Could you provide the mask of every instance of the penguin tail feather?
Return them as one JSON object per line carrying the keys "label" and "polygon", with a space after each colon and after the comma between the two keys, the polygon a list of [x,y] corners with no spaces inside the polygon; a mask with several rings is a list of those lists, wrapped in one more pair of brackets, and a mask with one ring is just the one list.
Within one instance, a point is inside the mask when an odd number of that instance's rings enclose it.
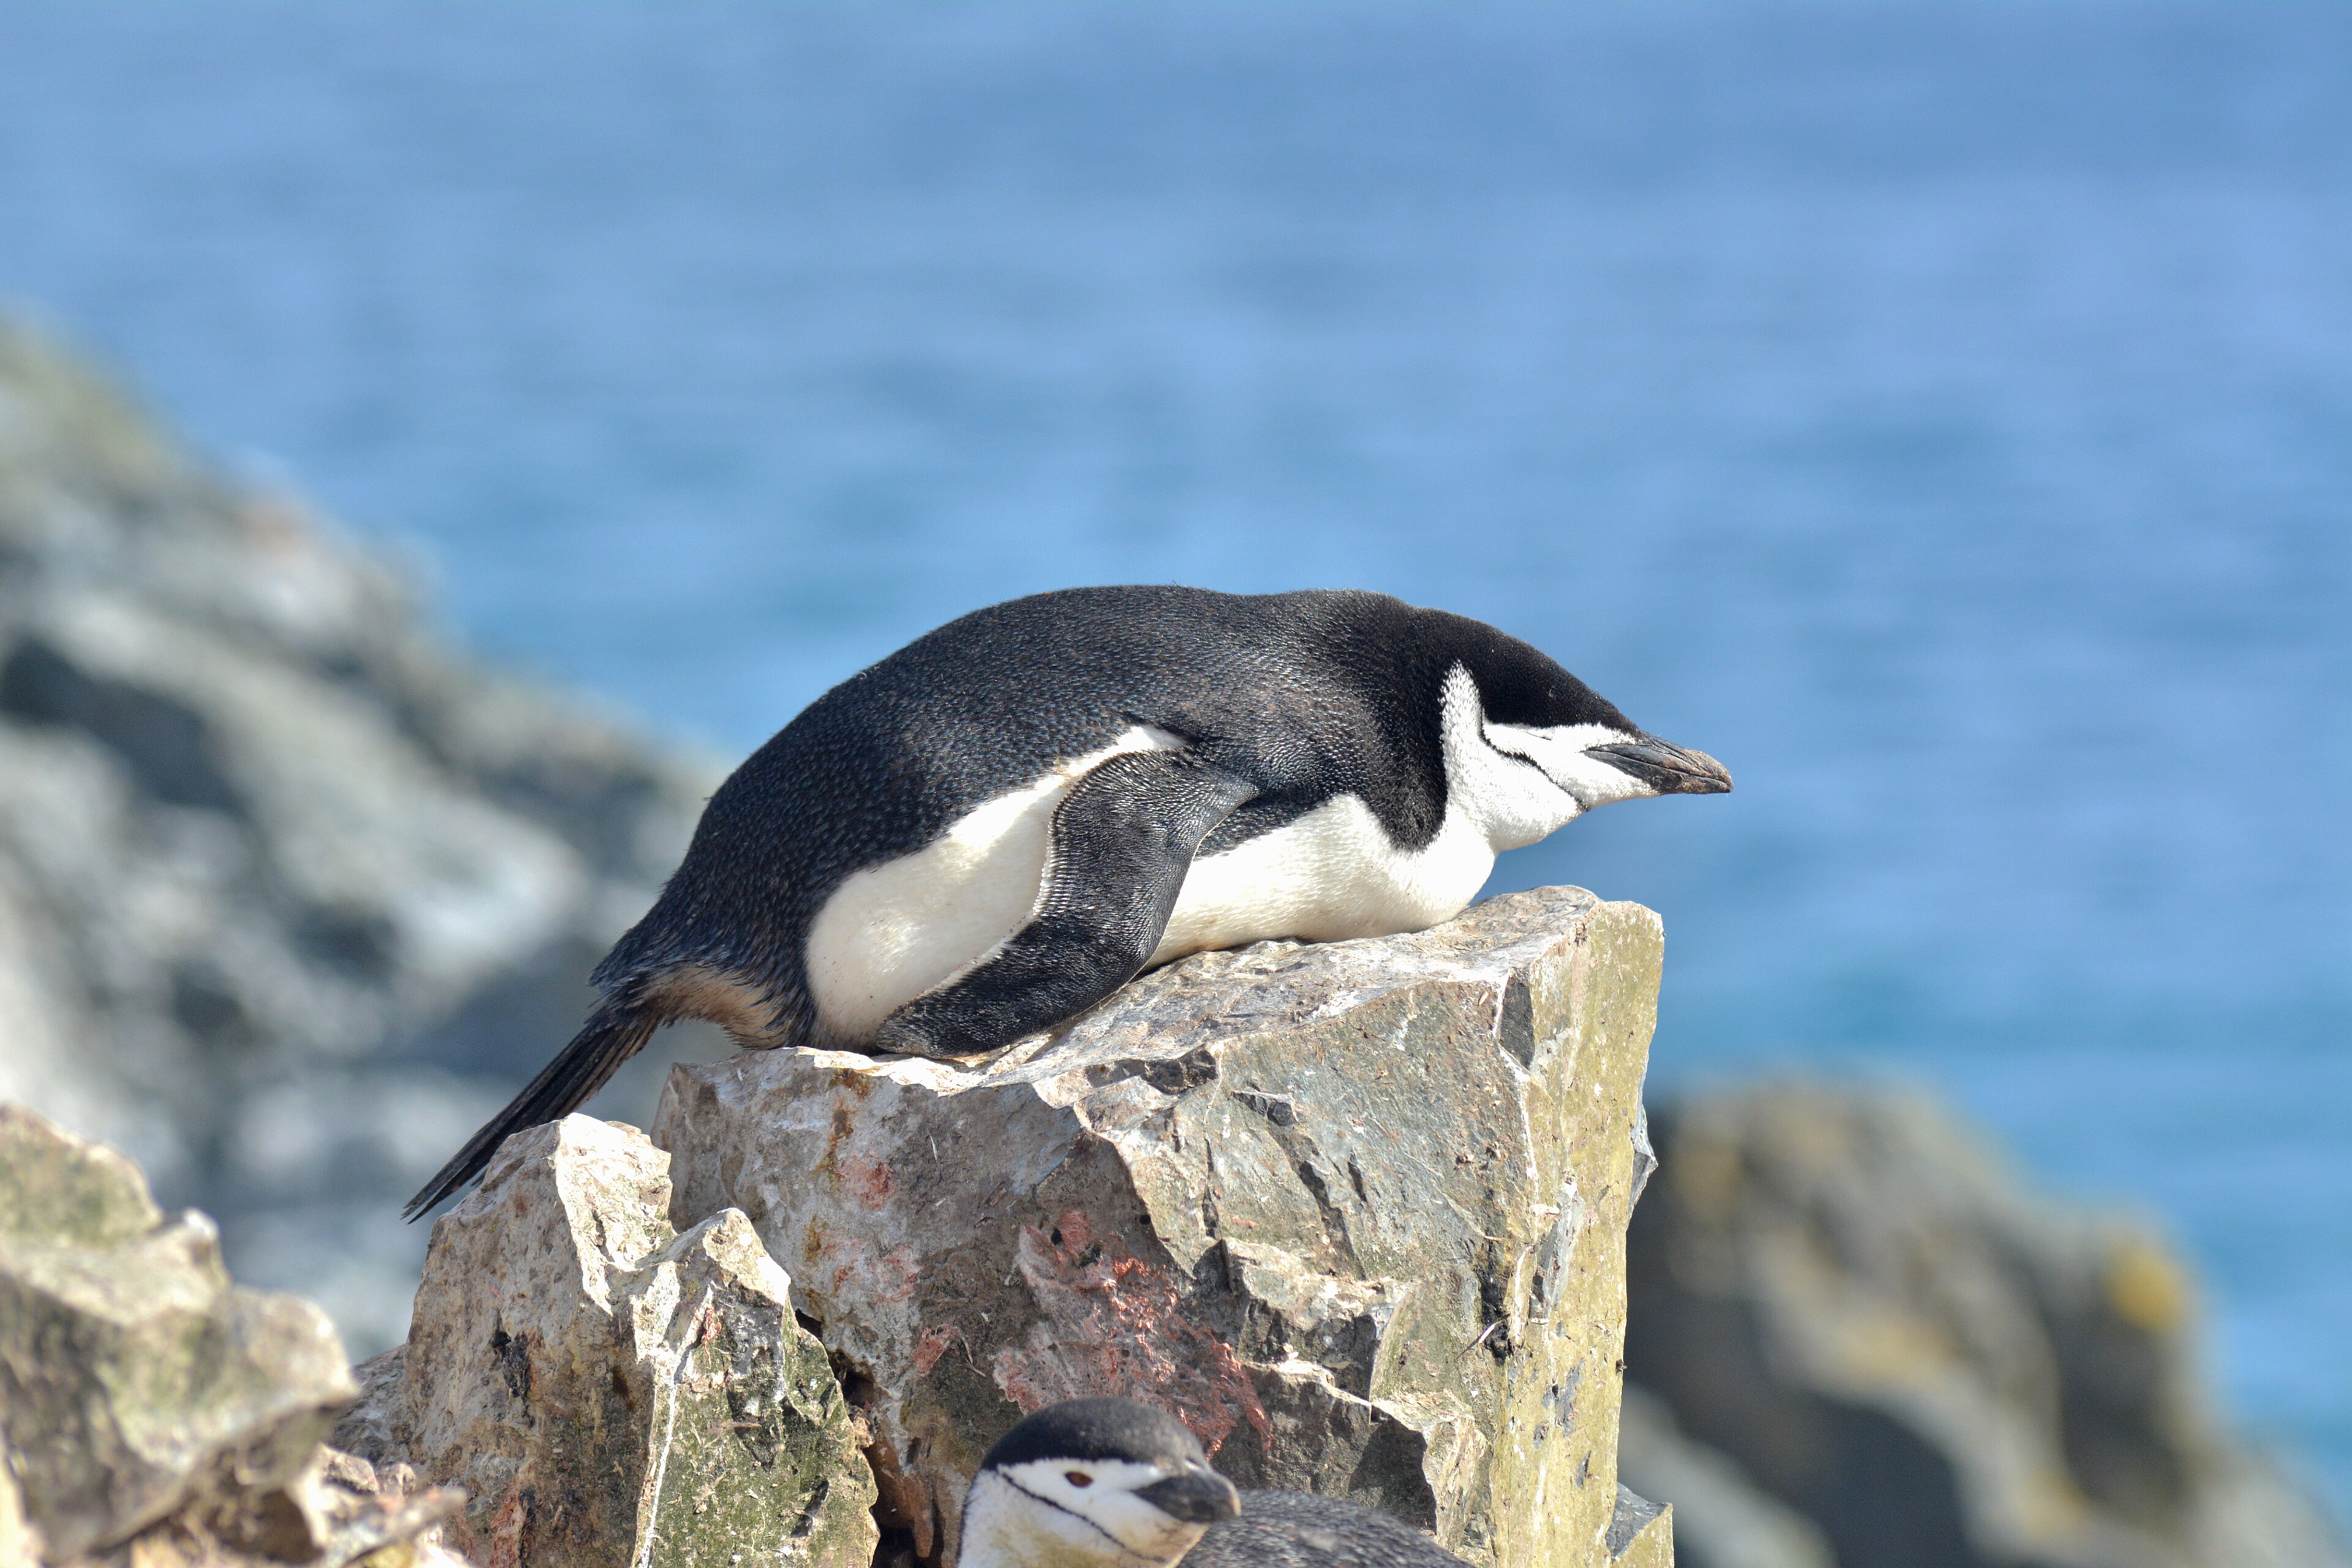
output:
{"label": "penguin tail feather", "polygon": [[458,1192],[481,1173],[509,1135],[564,1117],[592,1098],[626,1060],[637,1053],[667,1017],[643,999],[634,998],[602,1003],[580,1031],[516,1098],[479,1130],[404,1207],[404,1217],[413,1222]]}

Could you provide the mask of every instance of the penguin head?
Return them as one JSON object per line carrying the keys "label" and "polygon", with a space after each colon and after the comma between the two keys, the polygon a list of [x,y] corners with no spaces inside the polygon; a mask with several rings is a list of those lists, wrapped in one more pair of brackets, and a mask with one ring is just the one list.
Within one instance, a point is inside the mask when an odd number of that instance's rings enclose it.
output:
{"label": "penguin head", "polygon": [[1055,1405],[1023,1419],[988,1452],[967,1494],[960,1568],[1167,1568],[1193,1546],[1210,1522],[1236,1516],[1240,1500],[1232,1484],[1211,1469],[1197,1439],[1175,1418],[1140,1401],[1094,1397]]}
{"label": "penguin head", "polygon": [[1585,812],[1613,801],[1672,794],[1723,794],[1733,788],[1730,774],[1716,759],[1649,734],[1558,663],[1528,645],[1473,621],[1474,633],[1463,638],[1443,684],[1442,721],[1450,796],[1460,793],[1497,851],[1534,842]]}

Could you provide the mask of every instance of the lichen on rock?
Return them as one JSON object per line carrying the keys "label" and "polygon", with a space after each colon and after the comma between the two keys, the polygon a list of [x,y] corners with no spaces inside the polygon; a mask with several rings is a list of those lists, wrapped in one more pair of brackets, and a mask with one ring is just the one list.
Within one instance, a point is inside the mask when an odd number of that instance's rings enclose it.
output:
{"label": "lichen on rock", "polygon": [[368,1367],[370,1393],[341,1429],[380,1455],[399,1454],[432,1480],[465,1487],[470,1500],[457,1543],[492,1568],[588,1568],[604,1563],[651,1568],[778,1560],[824,1568],[866,1568],[875,1547],[874,1482],[825,1351],[793,1318],[788,1279],[740,1213],[718,1212],[680,1234],[668,1224],[667,1158],[635,1130],[575,1115],[508,1140],[478,1190],[436,1223],[406,1348]]}
{"label": "lichen on rock", "polygon": [[0,1105],[0,1411],[23,1513],[51,1555],[62,1557],[112,1546],[172,1514],[202,1514],[293,1481],[342,1405],[357,1394],[333,1329],[316,1307],[294,1298],[234,1287],[222,1265],[212,1223],[194,1210],[166,1220],[155,1207],[136,1168],[113,1152],[79,1141],[20,1108]]}
{"label": "lichen on rock", "polygon": [[117,1152],[71,1136],[22,1108],[0,1104],[0,1568],[464,1568],[434,1537],[461,1500],[321,1446],[317,1439],[357,1391],[325,1316],[310,1303],[230,1284],[208,1219],[194,1211],[167,1221],[135,1165]]}

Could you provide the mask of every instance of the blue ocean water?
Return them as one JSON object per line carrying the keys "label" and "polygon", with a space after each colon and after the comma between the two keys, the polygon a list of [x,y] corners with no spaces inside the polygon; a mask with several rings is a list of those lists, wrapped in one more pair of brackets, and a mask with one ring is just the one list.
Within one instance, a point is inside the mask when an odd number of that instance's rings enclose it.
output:
{"label": "blue ocean water", "polygon": [[0,290],[113,360],[194,437],[415,552],[468,638],[728,752],[744,752],[834,680],[964,608],[1059,584],[1173,579],[1238,590],[1355,584],[1488,618],[1556,653],[1648,728],[1724,758],[1739,792],[1614,808],[1501,864],[1496,889],[1571,879],[1664,911],[1671,952],[1654,1073],[1667,1086],[1802,1066],[1930,1082],[2000,1131],[2038,1183],[2159,1215],[2210,1279],[2220,1368],[2250,1422],[2313,1456],[2340,1503],[2352,1502],[2352,9],[2324,5],[1819,3],[1406,7],[85,4],[0,3]]}

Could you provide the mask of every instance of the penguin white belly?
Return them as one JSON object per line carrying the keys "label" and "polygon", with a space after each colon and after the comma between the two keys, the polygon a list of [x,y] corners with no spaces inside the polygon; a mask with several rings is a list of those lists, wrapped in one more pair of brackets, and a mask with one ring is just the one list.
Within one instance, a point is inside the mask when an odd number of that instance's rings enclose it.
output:
{"label": "penguin white belly", "polygon": [[995,951],[1028,922],[1035,907],[1048,856],[1053,813],[1074,784],[1100,763],[1121,752],[1181,748],[1182,741],[1163,731],[1139,725],[1121,733],[1110,745],[1059,764],[1024,786],[990,799],[958,819],[924,848],[854,873],[836,889],[813,921],[804,952],[808,987],[825,1033],[842,1042],[862,1042],[892,1011],[954,978]]}
{"label": "penguin white belly", "polygon": [[1164,936],[1150,961],[1155,966],[1192,952],[1281,937],[1329,941],[1424,929],[1456,915],[1474,898],[1492,869],[1496,854],[1486,835],[1453,808],[1433,841],[1417,851],[1399,849],[1362,799],[1345,794],[1287,824],[1191,866]]}

